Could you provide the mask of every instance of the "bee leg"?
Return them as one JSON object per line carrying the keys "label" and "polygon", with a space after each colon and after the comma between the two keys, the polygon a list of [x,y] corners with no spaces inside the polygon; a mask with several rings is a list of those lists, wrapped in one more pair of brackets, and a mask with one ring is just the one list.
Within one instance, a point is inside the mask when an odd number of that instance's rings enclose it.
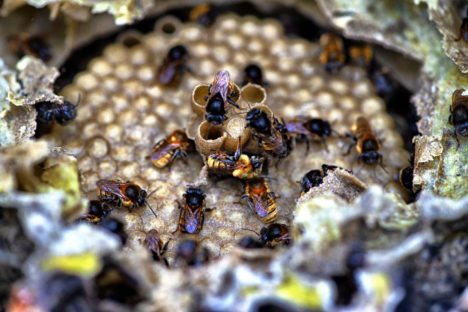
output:
{"label": "bee leg", "polygon": [[237,108],[240,109],[240,107],[235,101],[230,98],[228,98],[227,101],[228,103]]}
{"label": "bee leg", "polygon": [[166,258],[162,258],[163,261],[167,268],[171,267],[169,265],[169,264],[168,260]]}
{"label": "bee leg", "polygon": [[211,212],[216,209],[218,208],[215,207],[211,207],[209,208],[204,208],[203,212]]}
{"label": "bee leg", "polygon": [[321,138],[323,139],[321,141],[327,153],[328,151],[329,153],[328,145],[325,138]]}
{"label": "bee leg", "polygon": [[310,142],[309,138],[305,137],[306,149],[305,157],[306,156],[307,156],[310,150]]}
{"label": "bee leg", "polygon": [[454,133],[457,144],[457,151],[459,149],[460,145],[460,143],[457,132],[456,131],[455,129]]}
{"label": "bee leg", "polygon": [[272,197],[276,199],[279,198],[281,198],[281,196],[276,194],[275,192],[269,192],[268,194]]}

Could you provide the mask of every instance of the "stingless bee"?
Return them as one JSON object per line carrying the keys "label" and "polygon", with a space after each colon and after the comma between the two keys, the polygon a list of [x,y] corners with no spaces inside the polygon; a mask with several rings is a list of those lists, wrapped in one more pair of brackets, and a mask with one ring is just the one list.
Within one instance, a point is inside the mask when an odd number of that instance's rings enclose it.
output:
{"label": "stingless bee", "polygon": [[193,143],[187,136],[183,130],[176,130],[166,138],[159,141],[153,146],[151,156],[151,160],[154,166],[159,169],[166,167],[179,157],[186,157],[188,152],[193,151]]}
{"label": "stingless bee", "polygon": [[367,119],[361,116],[357,118],[357,119],[352,129],[352,134],[347,134],[353,141],[353,142],[348,149],[347,154],[350,152],[352,147],[355,146],[357,154],[359,155],[359,161],[361,161],[368,165],[374,165],[378,163],[382,168],[386,171],[382,164],[382,156],[379,152],[381,146],[379,142],[374,134],[370,125]]}
{"label": "stingless bee", "polygon": [[263,168],[264,158],[255,155],[249,156],[245,154],[242,154],[241,147],[241,141],[239,137],[238,147],[234,155],[230,155],[222,151],[209,155],[207,159],[207,166],[209,173],[224,176],[222,175],[231,176],[241,179],[251,179],[260,176]]}
{"label": "stingless bee", "polygon": [[328,172],[339,168],[344,169],[337,166],[332,165],[322,164],[322,170],[316,170],[318,169],[311,170],[304,175],[300,182],[301,186],[301,196],[308,192],[311,188],[319,186],[323,182],[323,178],[328,174]]}
{"label": "stingless bee", "polygon": [[228,103],[238,108],[240,107],[236,103],[236,97],[239,95],[233,83],[227,70],[222,70],[217,72],[214,78],[212,83],[209,87],[207,99],[209,104],[211,98],[215,96],[220,96],[225,103]]}
{"label": "stingless bee", "polygon": [[169,240],[167,242],[163,243],[157,230],[153,229],[152,229],[147,232],[144,240],[144,244],[147,249],[151,254],[154,261],[159,262],[164,262],[166,266],[169,266],[168,263],[167,259],[163,257],[166,251],[167,251]]}
{"label": "stingless bee", "polygon": [[180,82],[185,71],[191,71],[187,64],[189,57],[189,53],[186,47],[182,45],[176,45],[169,50],[165,58],[162,63],[159,67],[157,73],[157,79],[158,83],[164,86],[176,87]]}
{"label": "stingless bee", "polygon": [[129,182],[124,182],[117,180],[100,180],[96,182],[98,190],[98,199],[105,202],[112,203],[120,207],[125,207],[131,210],[138,207],[145,205],[150,209],[155,216],[157,215],[152,208],[147,202],[148,195],[146,191],[136,184]]}
{"label": "stingless bee", "polygon": [[52,102],[39,102],[35,104],[35,108],[37,112],[37,122],[42,124],[49,125],[54,121],[63,126],[64,126],[76,118],[77,114],[77,108],[78,104],[74,104],[68,101],[64,101],[63,104],[56,103]]}
{"label": "stingless bee", "polygon": [[47,43],[41,36],[37,35],[32,35],[22,34],[20,35],[14,35],[8,36],[7,41],[8,47],[10,51],[16,55],[16,57],[21,58],[26,55],[34,56],[40,59],[45,62],[48,62],[52,57],[52,55],[50,47]]}
{"label": "stingless bee", "polygon": [[178,244],[176,253],[175,262],[178,263],[182,263],[182,265],[189,266],[198,267],[203,265],[208,262],[210,258],[210,254],[208,249],[200,244],[197,240],[191,239],[187,239],[182,241]]}
{"label": "stingless bee", "polygon": [[319,58],[320,62],[324,65],[326,70],[333,73],[338,71],[345,63],[346,58],[344,49],[343,40],[338,36],[331,33],[325,33],[320,37],[320,41],[321,51]]}
{"label": "stingless bee", "polygon": [[310,145],[310,141],[313,140],[320,140],[327,150],[326,139],[332,135],[332,130],[329,122],[325,120],[318,118],[310,118],[303,116],[298,116],[292,120],[285,123],[285,126],[288,132],[300,140],[304,140],[306,143],[307,152],[309,151]]}
{"label": "stingless bee", "polygon": [[98,226],[110,232],[119,237],[122,247],[126,243],[128,236],[125,230],[125,226],[124,225],[119,219],[111,217],[109,217],[99,222]]}
{"label": "stingless bee", "polygon": [[180,213],[178,225],[177,229],[173,233],[180,231],[186,233],[192,234],[196,234],[200,232],[203,226],[204,220],[204,212],[212,210],[212,209],[205,208],[205,200],[206,196],[202,189],[193,187],[188,187],[184,195],[183,194],[184,200],[183,206],[178,202]]}
{"label": "stingless bee", "polygon": [[211,25],[214,21],[215,19],[216,11],[212,4],[208,3],[203,3],[196,6],[190,11],[189,16],[189,20],[192,22],[196,22],[201,25],[206,27]]}
{"label": "stingless bee", "polygon": [[360,67],[367,71],[369,69],[373,59],[373,49],[371,45],[366,43],[360,43],[356,42],[351,45],[349,49],[350,63],[358,67]]}
{"label": "stingless bee", "polygon": [[271,223],[277,220],[277,213],[276,198],[278,197],[275,193],[271,191],[269,186],[265,178],[246,180],[244,187],[244,193],[241,198],[247,202],[249,208],[253,210],[263,223]]}
{"label": "stingless bee", "polygon": [[464,89],[458,89],[453,92],[452,97],[452,103],[450,107],[450,112],[449,123],[453,125],[455,129],[455,136],[457,143],[457,148],[460,144],[459,141],[458,136],[467,137],[468,135],[468,95],[463,95]]}
{"label": "stingless bee", "polygon": [[274,223],[269,225],[262,228],[259,234],[253,230],[245,229],[251,231],[258,235],[258,239],[248,236],[241,239],[238,244],[241,247],[249,249],[262,247],[273,248],[279,245],[287,245],[291,244],[292,240],[287,226],[283,224],[278,223]]}
{"label": "stingless bee", "polygon": [[83,221],[94,224],[99,224],[113,209],[113,207],[108,203],[98,200],[91,200],[90,202],[89,200],[88,210],[87,214],[79,218],[78,221]]}
{"label": "stingless bee", "polygon": [[279,158],[284,158],[288,156],[291,150],[291,138],[290,138],[286,127],[277,118],[273,117],[273,121],[271,121],[266,112],[258,108],[253,108],[246,114],[247,127],[251,127],[253,136],[265,152]]}
{"label": "stingless bee", "polygon": [[244,69],[244,73],[243,80],[242,84],[243,86],[249,83],[256,84],[262,86],[264,86],[263,74],[262,70],[259,65],[253,64],[248,64]]}
{"label": "stingless bee", "polygon": [[209,98],[206,105],[205,110],[206,111],[205,115],[205,119],[210,123],[214,125],[219,125],[223,123],[227,118],[226,114],[227,110],[226,111],[225,103],[220,93],[218,92]]}

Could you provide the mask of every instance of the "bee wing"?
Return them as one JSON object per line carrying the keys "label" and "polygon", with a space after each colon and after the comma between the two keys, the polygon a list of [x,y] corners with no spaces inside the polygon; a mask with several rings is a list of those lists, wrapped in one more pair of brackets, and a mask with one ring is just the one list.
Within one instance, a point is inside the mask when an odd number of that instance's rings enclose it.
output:
{"label": "bee wing", "polygon": [[109,193],[119,197],[123,199],[127,199],[127,197],[125,196],[123,191],[125,190],[126,184],[119,181],[111,180],[99,180],[95,183],[100,191],[105,193]]}
{"label": "bee wing", "polygon": [[203,209],[199,208],[193,211],[190,208],[186,207],[186,212],[184,216],[185,218],[185,229],[187,232],[192,234],[197,233],[200,226],[202,210]]}
{"label": "bee wing", "polygon": [[180,146],[177,144],[168,144],[166,140],[160,140],[153,148],[153,150],[151,156],[151,160],[157,160],[162,158],[169,153],[174,150],[178,148]]}
{"label": "bee wing", "polygon": [[165,62],[161,67],[158,73],[158,80],[161,84],[165,85],[170,84],[173,80],[177,73],[177,65],[173,63],[167,63]]}
{"label": "bee wing", "polygon": [[261,218],[263,218],[267,216],[268,214],[268,202],[261,197],[257,196],[252,196],[251,199],[251,203],[254,209],[256,214]]}

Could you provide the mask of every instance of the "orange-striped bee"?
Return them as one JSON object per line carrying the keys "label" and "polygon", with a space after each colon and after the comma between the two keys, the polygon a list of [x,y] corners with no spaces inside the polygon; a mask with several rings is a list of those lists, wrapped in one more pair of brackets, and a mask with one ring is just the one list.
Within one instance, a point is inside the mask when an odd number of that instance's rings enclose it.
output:
{"label": "orange-striped bee", "polygon": [[370,66],[373,59],[373,49],[371,45],[370,44],[362,43],[354,43],[350,46],[349,51],[349,53],[351,64],[356,65],[354,66],[360,67],[366,70],[368,70]]}
{"label": "orange-striped bee", "polygon": [[324,65],[326,70],[330,72],[337,72],[345,63],[345,53],[344,49],[343,40],[338,36],[331,33],[324,33],[320,38],[320,45],[322,50],[319,57],[320,62]]}
{"label": "orange-striped bee", "polygon": [[152,149],[151,160],[154,166],[159,169],[163,168],[170,164],[179,157],[186,157],[189,151],[193,150],[193,145],[192,141],[188,138],[183,130],[176,130],[166,138],[159,141],[154,145]]}
{"label": "orange-striped bee", "polygon": [[183,195],[185,203],[182,205],[179,204],[180,213],[178,226],[175,232],[180,231],[186,233],[192,234],[196,234],[200,232],[202,228],[204,221],[204,212],[210,210],[205,208],[205,195],[202,189],[193,187],[188,187],[185,194]]}
{"label": "orange-striped bee", "polygon": [[203,3],[196,6],[190,11],[189,16],[189,20],[192,22],[196,22],[204,26],[210,26],[213,22],[215,18],[216,13],[214,8],[212,4],[207,3]]}
{"label": "orange-striped bee", "polygon": [[292,142],[286,127],[276,117],[271,121],[267,114],[262,110],[258,108],[253,108],[246,114],[247,127],[252,128],[253,136],[265,152],[279,158],[284,158],[288,156],[292,148],[291,146]]}
{"label": "orange-striped bee", "polygon": [[374,165],[378,163],[382,166],[382,156],[379,152],[380,148],[380,144],[373,132],[369,123],[367,119],[361,116],[357,118],[357,119],[352,129],[352,134],[347,136],[350,136],[354,142],[350,146],[347,153],[348,155],[354,145],[359,156],[359,160],[369,165]]}
{"label": "orange-striped bee", "polygon": [[465,137],[468,137],[468,95],[463,95],[464,89],[458,89],[453,92],[452,99],[452,103],[450,108],[450,112],[449,123],[455,127],[455,136],[457,143],[457,147],[460,144],[458,139],[458,135]]}
{"label": "orange-striped bee", "polygon": [[185,71],[189,71],[190,69],[187,65],[189,55],[188,51],[186,47],[182,45],[176,45],[168,51],[167,55],[158,69],[157,75],[157,79],[158,83],[164,86],[175,87],[180,83],[182,76]]}
{"label": "orange-striped bee", "polygon": [[212,83],[209,87],[207,101],[210,102],[210,99],[215,96],[219,93],[219,96],[223,99],[224,103],[228,103],[238,108],[240,107],[236,103],[235,98],[238,96],[237,91],[233,83],[227,70],[221,70],[216,74]]}
{"label": "orange-striped bee", "polygon": [[224,152],[219,152],[209,155],[207,162],[208,171],[213,174],[231,176],[241,179],[251,179],[260,176],[265,158],[254,155],[250,156],[241,153],[241,144],[239,138],[239,145],[234,155],[230,155]]}
{"label": "orange-striped bee", "polygon": [[244,188],[244,194],[242,195],[242,199],[247,201],[249,208],[253,210],[263,223],[271,223],[276,221],[277,217],[276,194],[270,190],[269,186],[265,178],[260,178],[246,181]]}
{"label": "orange-striped bee", "polygon": [[167,267],[168,265],[167,259],[163,257],[165,252],[167,251],[167,249],[169,241],[165,243],[163,243],[161,239],[157,230],[153,229],[150,229],[146,234],[145,241],[144,239],[144,244],[148,250],[151,254],[154,261],[159,262],[163,261],[166,265]]}
{"label": "orange-striped bee", "polygon": [[137,185],[131,182],[124,182],[117,180],[100,180],[96,182],[98,190],[98,199],[102,201],[114,204],[120,207],[126,207],[131,210],[131,209],[145,205],[148,206],[155,216],[157,216],[153,209],[149,205],[146,200],[148,196],[147,192]]}

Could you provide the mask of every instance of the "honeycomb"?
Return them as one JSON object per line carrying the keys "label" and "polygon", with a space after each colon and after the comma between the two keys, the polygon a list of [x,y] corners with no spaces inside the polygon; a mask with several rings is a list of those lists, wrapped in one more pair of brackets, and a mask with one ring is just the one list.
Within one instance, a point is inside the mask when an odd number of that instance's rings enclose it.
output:
{"label": "honeycomb", "polygon": [[[288,38],[279,23],[270,19],[260,19],[229,14],[219,17],[213,26],[206,28],[194,23],[183,23],[172,17],[166,16],[157,22],[152,32],[143,35],[133,31],[122,34],[116,42],[106,47],[102,54],[91,61],[86,70],[76,75],[74,81],[63,90],[62,95],[71,100],[80,100],[77,119],[69,126],[53,132],[48,139],[76,155],[81,176],[82,190],[90,198],[95,198],[96,181],[100,179],[114,179],[131,180],[154,194],[147,201],[157,212],[157,219],[146,207],[129,212],[125,209],[112,212],[125,220],[130,237],[126,248],[130,250],[144,239],[144,231],[157,229],[165,242],[170,239],[168,257],[173,257],[176,243],[188,234],[170,234],[176,229],[179,215],[177,201],[181,199],[187,185],[200,185],[207,194],[207,207],[217,208],[205,215],[205,224],[198,236],[214,255],[222,255],[231,251],[240,237],[249,229],[259,232],[263,224],[248,207],[240,203],[241,183],[232,179],[202,179],[200,172],[203,166],[202,158],[195,153],[189,155],[186,162],[178,160],[169,168],[159,170],[153,167],[148,157],[154,144],[176,129],[187,128],[192,115],[191,100],[193,90],[199,83],[210,83],[215,73],[222,69],[228,70],[233,80],[240,85],[244,67],[250,63],[261,65],[266,82],[267,104],[276,115],[287,120],[299,115],[323,118],[329,121],[335,131],[342,134],[347,133],[358,115],[367,117],[381,143],[385,169],[358,164],[355,151],[344,157],[349,142],[335,135],[327,140],[328,151],[319,143],[312,145],[308,154],[304,144],[297,144],[289,157],[275,166],[271,164],[269,174],[271,190],[278,194],[278,223],[288,223],[292,218],[296,201],[300,193],[299,181],[308,170],[320,168],[322,163],[332,164],[353,170],[357,177],[368,184],[376,183],[385,186],[389,192],[402,192],[394,181],[399,168],[406,166],[409,158],[392,119],[385,109],[385,102],[376,95],[374,88],[362,69],[346,66],[338,73],[328,74],[318,60],[320,45],[298,38]],[[185,73],[181,85],[176,88],[164,88],[156,83],[156,73],[169,48],[177,44],[183,44],[188,48],[190,55],[189,65],[193,73]]]}

